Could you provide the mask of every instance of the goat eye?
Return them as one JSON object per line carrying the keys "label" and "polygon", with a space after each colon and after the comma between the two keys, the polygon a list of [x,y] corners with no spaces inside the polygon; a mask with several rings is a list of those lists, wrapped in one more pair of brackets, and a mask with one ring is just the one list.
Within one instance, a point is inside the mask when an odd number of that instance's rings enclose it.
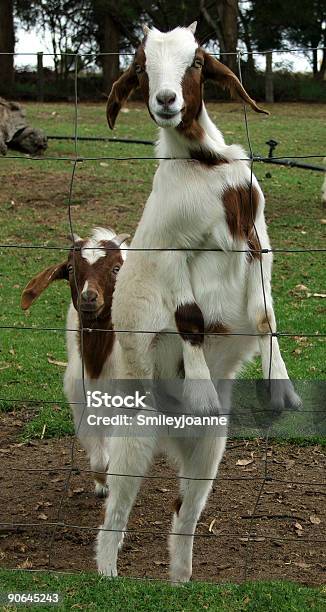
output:
{"label": "goat eye", "polygon": [[198,68],[202,68],[203,65],[201,60],[197,58],[194,61],[194,67]]}
{"label": "goat eye", "polygon": [[121,266],[119,265],[117,265],[113,267],[112,272],[115,275],[117,275],[119,271]]}
{"label": "goat eye", "polygon": [[142,66],[138,64],[135,65],[135,70],[137,74],[140,74],[143,70]]}

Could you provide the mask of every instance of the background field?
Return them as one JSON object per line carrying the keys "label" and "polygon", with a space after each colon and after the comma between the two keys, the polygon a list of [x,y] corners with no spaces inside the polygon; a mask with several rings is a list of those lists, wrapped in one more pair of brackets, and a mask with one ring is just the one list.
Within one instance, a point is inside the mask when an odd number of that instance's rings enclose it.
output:
{"label": "background field", "polygon": [[[30,278],[46,266],[65,258],[66,252],[55,250],[4,248],[0,246],[0,325],[57,328],[63,331],[51,332],[1,329],[0,362],[2,429],[8,436],[3,446],[8,478],[3,481],[3,520],[17,519],[24,510],[38,515],[38,503],[51,505],[45,510],[49,520],[54,517],[59,484],[53,479],[51,486],[45,478],[26,479],[23,471],[17,485],[26,503],[11,510],[13,497],[10,468],[12,462],[23,465],[27,461],[41,466],[44,461],[69,460],[69,441],[53,439],[34,442],[36,438],[56,438],[72,432],[70,413],[62,393],[63,364],[66,360],[64,329],[70,291],[64,283],[54,283],[27,313],[21,312],[20,305],[21,291]],[[278,510],[281,521],[262,527],[261,535],[272,534],[276,541],[262,544],[253,576],[263,580],[274,568],[276,577],[286,576],[303,583],[320,584],[326,557],[317,544],[279,546],[277,537],[294,536],[295,507],[308,538],[322,540],[324,521],[312,526],[309,516],[314,512],[322,513],[323,489],[314,485],[322,476],[324,458],[319,445],[304,449],[277,445],[271,461],[273,469],[286,481],[268,492],[265,501],[266,514]],[[73,165],[74,143],[53,140],[42,162],[24,156],[0,158],[0,219],[3,244],[68,246],[68,198]],[[255,610],[268,609],[283,610],[322,609],[322,594],[289,583],[212,587],[193,585],[176,592],[169,587],[125,581],[114,592],[109,584],[89,575],[64,579],[59,583],[68,603],[100,610],[106,601],[116,609]],[[113,143],[80,143],[77,155],[104,159],[78,162],[72,197],[72,218],[75,231],[85,237],[94,225],[111,226],[116,230],[133,233],[150,190],[156,160],[108,161],[107,156],[124,157],[153,155],[151,147]],[[325,338],[319,337],[326,332],[324,299],[313,294],[325,294],[325,255],[321,253],[280,253],[275,256],[273,290],[279,331],[298,334],[280,341],[290,376],[294,379],[319,381],[325,379]],[[317,248],[325,246],[325,212],[320,203],[322,173],[261,164],[255,164],[254,170],[266,195],[266,214],[273,248]],[[273,105],[270,118],[248,113],[253,152],[257,154],[267,154],[266,140],[273,138],[280,142],[276,153],[281,156],[299,156],[324,153],[324,106],[316,104],[308,105]],[[199,531],[206,532],[213,517],[221,515],[224,529],[248,527],[246,518],[261,484],[237,486],[232,495],[228,483],[223,484],[206,510]],[[211,570],[204,564],[212,557],[213,576],[223,565],[223,557],[231,560],[231,565],[219,570],[218,578],[234,580],[240,573],[245,552],[244,542],[235,550],[229,542],[219,551],[211,540],[210,554],[205,544],[196,543],[197,575],[204,579]],[[0,542],[0,560],[3,567],[11,567],[15,562],[46,566],[44,552],[47,532],[35,533],[22,544],[21,536]],[[67,104],[28,104],[28,120],[52,135],[73,135],[74,108]],[[238,142],[247,147],[242,107],[236,104],[209,104],[209,111],[229,142]],[[132,104],[119,118],[114,136],[154,139],[156,132],[143,106]],[[90,478],[76,480],[66,510],[89,523],[99,524],[99,501],[95,505]],[[66,570],[72,544],[78,552],[70,567],[88,569],[93,555],[94,532],[78,540],[76,536],[57,542],[59,568]],[[83,136],[111,136],[106,125],[104,104],[79,106],[78,133]],[[170,519],[170,489],[156,487],[154,493],[149,482],[142,505],[150,512],[149,525],[156,525],[155,503],[163,503],[167,530]],[[263,449],[255,441],[248,448],[245,441],[235,458],[230,451],[225,468],[228,475],[243,471],[235,467],[237,458],[254,456],[254,463],[244,470],[263,472]],[[54,588],[57,578],[24,576],[1,573],[6,589]],[[127,550],[124,571],[127,575],[146,564],[146,575],[151,573],[152,557],[146,557],[136,538],[135,552],[128,551],[135,563],[129,568]],[[290,490],[285,482],[296,477],[311,483],[311,490],[297,486]],[[247,377],[261,377],[261,368],[258,360],[243,373]],[[147,536],[143,548],[154,556],[158,542]],[[148,525],[139,507],[133,528]],[[166,561],[160,562],[155,569],[157,576],[165,571]]]}

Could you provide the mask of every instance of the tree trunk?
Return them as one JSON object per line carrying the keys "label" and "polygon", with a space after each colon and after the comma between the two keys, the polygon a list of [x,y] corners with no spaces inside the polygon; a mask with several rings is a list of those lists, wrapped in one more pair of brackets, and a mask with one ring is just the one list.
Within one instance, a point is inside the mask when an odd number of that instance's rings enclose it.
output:
{"label": "tree trunk", "polygon": [[265,101],[268,103],[274,103],[274,85],[273,80],[272,51],[268,51],[270,52],[266,52],[266,60],[265,83]]}
{"label": "tree trunk", "polygon": [[14,25],[13,18],[13,0],[0,0],[0,53],[9,53],[9,55],[2,55],[0,62],[0,89],[1,93],[10,95],[12,92],[14,80],[14,57],[13,55],[15,47]]}
{"label": "tree trunk", "polygon": [[247,73],[254,74],[256,69],[255,64],[252,45],[250,30],[250,25],[248,20],[239,8],[239,17],[242,25],[243,31],[243,39],[245,43],[248,52],[247,59],[246,63]]}
{"label": "tree trunk", "polygon": [[313,54],[313,59],[312,63],[313,67],[313,72],[315,78],[318,73],[318,56],[316,48],[315,50],[314,48],[312,52]]}
{"label": "tree trunk", "polygon": [[318,72],[315,76],[315,78],[321,81],[322,81],[325,79],[326,69],[326,49],[323,50],[323,55],[321,64],[320,68]]}
{"label": "tree trunk", "polygon": [[117,55],[101,55],[101,61],[103,72],[103,80],[106,93],[109,94],[110,91],[114,82],[119,77],[119,62],[120,40],[120,31],[118,26],[109,13],[105,13],[103,17],[103,35],[100,42],[100,53],[114,53]]}
{"label": "tree trunk", "polygon": [[223,44],[221,44],[221,59],[229,68],[235,72],[238,72],[238,59],[237,55],[238,31],[238,0],[217,0],[217,8],[220,20],[221,29],[223,36]]}

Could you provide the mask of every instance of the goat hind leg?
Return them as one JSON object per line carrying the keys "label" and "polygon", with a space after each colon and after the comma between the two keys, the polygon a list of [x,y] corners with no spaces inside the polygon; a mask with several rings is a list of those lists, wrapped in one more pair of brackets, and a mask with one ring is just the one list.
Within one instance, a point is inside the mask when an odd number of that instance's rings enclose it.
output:
{"label": "goat hind leg", "polygon": [[[189,457],[185,456],[183,462],[183,466],[180,476],[187,476],[194,479],[182,478],[181,483],[181,498],[173,517],[172,532],[169,538],[170,562],[170,577],[172,582],[179,583],[190,581],[192,573],[192,555],[194,535],[198,520],[204,507],[225,449],[226,438],[209,436],[196,441],[194,450]],[[187,444],[185,440],[185,454],[187,454]]]}
{"label": "goat hind leg", "polygon": [[115,437],[110,440],[110,470],[113,474],[108,476],[109,495],[106,501],[106,506],[104,522],[100,529],[97,539],[96,556],[98,571],[103,574],[110,577],[117,576],[117,560],[118,550],[121,546],[129,515],[141,483],[141,476],[145,474],[152,459],[155,445],[155,438],[149,437],[136,438],[132,437],[125,438]]}

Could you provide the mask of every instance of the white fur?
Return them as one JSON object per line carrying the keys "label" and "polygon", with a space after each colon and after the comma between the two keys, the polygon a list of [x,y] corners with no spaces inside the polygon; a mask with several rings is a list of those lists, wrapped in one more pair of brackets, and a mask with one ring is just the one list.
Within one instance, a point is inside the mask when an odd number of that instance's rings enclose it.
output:
{"label": "white fur", "polygon": [[105,250],[101,248],[100,241],[104,240],[109,241],[114,241],[115,233],[111,230],[103,228],[98,227],[93,230],[92,237],[88,239],[82,249],[81,253],[83,258],[87,260],[90,265],[93,265],[97,260],[106,255]]}
{"label": "white fur", "polygon": [[[261,351],[264,378],[269,378],[270,336],[249,336],[260,332],[257,327],[267,311],[272,331],[276,329],[271,292],[272,253],[263,254],[263,275],[266,297],[266,309],[263,297],[260,262],[256,260],[249,263],[247,254],[227,251],[248,248],[246,242],[232,238],[226,222],[222,196],[229,187],[239,187],[251,181],[251,172],[242,148],[236,145],[226,146],[221,131],[211,122],[204,105],[198,120],[204,131],[206,147],[226,158],[230,163],[208,168],[195,161],[165,160],[160,162],[153,181],[153,187],[130,248],[154,249],[195,248],[219,248],[223,252],[135,251],[129,256],[118,277],[114,296],[112,314],[115,329],[130,331],[119,335],[123,368],[119,374],[121,378],[150,378],[175,379],[178,366],[183,357],[185,370],[185,387],[191,411],[199,412],[218,404],[219,399],[209,379],[233,379],[245,361]],[[192,543],[197,521],[204,506],[224,451],[225,437],[187,438],[161,440],[158,430],[157,436],[140,438],[135,431],[134,437],[110,439],[110,471],[117,475],[109,477],[110,495],[107,501],[105,520],[97,542],[97,562],[99,571],[110,576],[117,575],[117,556],[120,534],[126,529],[128,518],[140,484],[140,478],[118,477],[119,474],[141,475],[145,473],[155,452],[162,448],[178,463],[180,476],[190,477],[180,482],[183,499],[179,515],[174,515],[169,545],[171,561],[170,570],[172,582],[188,581],[192,571]],[[190,31],[179,28],[167,34],[149,31],[145,49],[151,96],[150,100],[151,110],[155,114],[154,94],[162,87],[175,88],[179,107],[181,103],[181,77],[197,46]],[[178,335],[156,335],[161,332],[176,330],[174,315],[177,306],[194,301],[201,307],[206,325],[221,322],[235,334],[249,334],[205,338],[204,350],[182,341]],[[189,142],[172,127],[164,127],[160,132],[156,156],[189,158]],[[272,378],[285,380],[283,391],[277,399],[281,405],[289,398],[294,405],[299,402],[290,382],[278,346],[277,338],[273,338]],[[254,175],[251,182],[259,193],[259,208],[256,219],[256,225],[263,250],[270,248],[264,216],[264,198]],[[204,380],[202,397],[198,392],[194,378]],[[151,333],[133,333],[133,330],[151,330]],[[227,399],[223,398],[222,409],[227,409]]]}
{"label": "white fur", "polygon": [[[181,111],[184,103],[182,91],[182,79],[186,69],[192,62],[197,46],[192,31],[186,28],[177,28],[171,32],[164,34],[155,29],[149,31],[146,43],[146,68],[149,78],[149,107],[157,122],[164,126],[176,127],[181,122]],[[163,119],[159,117],[161,108],[157,101],[157,95],[164,90],[168,90],[174,92],[176,96],[175,102],[171,106],[169,111],[172,115],[170,119]]]}

